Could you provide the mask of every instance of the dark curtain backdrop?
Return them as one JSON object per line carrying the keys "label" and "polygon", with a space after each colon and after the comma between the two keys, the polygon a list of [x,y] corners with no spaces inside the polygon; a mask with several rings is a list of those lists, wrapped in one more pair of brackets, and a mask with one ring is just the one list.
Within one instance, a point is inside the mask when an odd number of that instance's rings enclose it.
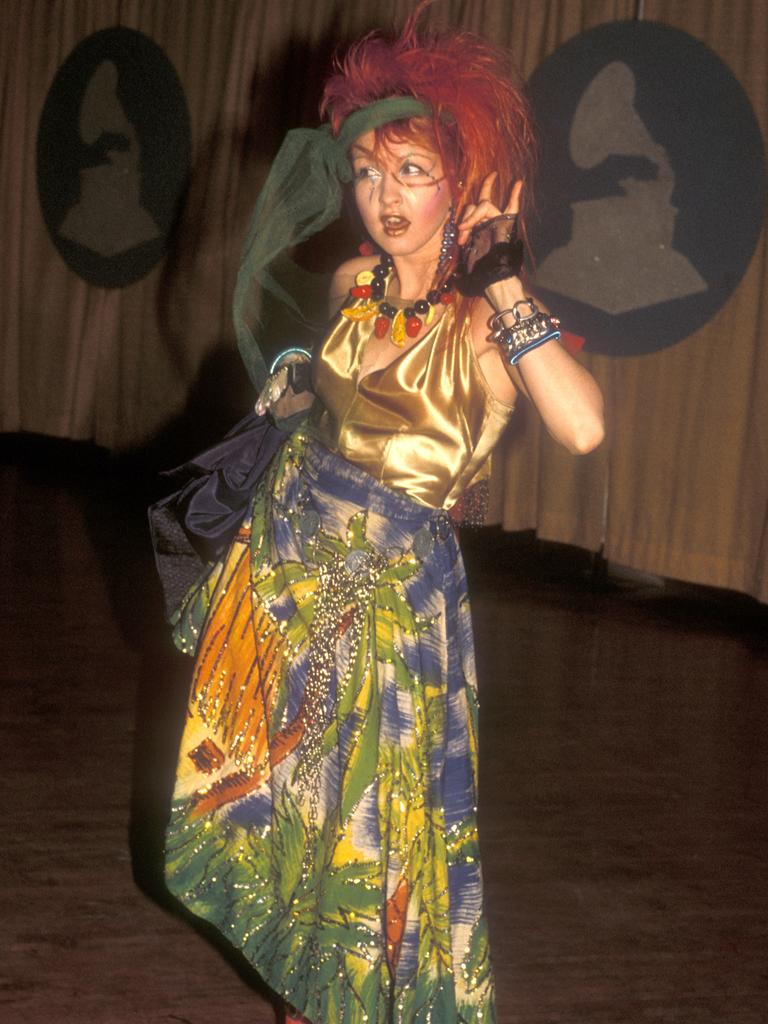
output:
{"label": "dark curtain backdrop", "polygon": [[[320,83],[336,44],[372,27],[401,22],[411,5],[403,0],[282,0],[8,0],[0,6],[0,109],[2,113],[0,323],[2,332],[0,429],[90,440],[114,450],[142,449],[182,424],[198,437],[237,417],[253,400],[236,355],[230,322],[230,300],[242,237],[258,186],[286,128],[313,122]],[[517,413],[507,440],[493,462],[493,517],[508,530],[535,528],[541,537],[603,551],[608,558],[641,570],[744,591],[768,602],[768,348],[765,343],[767,264],[764,231],[745,278],[711,323],[688,339],[659,353],[633,358],[581,356],[604,387],[609,437],[598,453],[576,460],[550,442],[529,410]],[[95,31],[117,25],[139,30],[161,46],[181,80],[191,116],[192,168],[189,190],[167,254],[147,276],[121,289],[90,285],[70,270],[53,244],[42,217],[36,182],[36,136],[45,98],[59,67],[78,43]],[[526,78],[558,45],[589,27],[635,16],[635,0],[443,0],[430,11],[432,21],[468,27],[509,48]],[[643,17],[685,30],[714,50],[739,78],[753,105],[765,139],[768,120],[768,5],[761,0],[646,0]]]}

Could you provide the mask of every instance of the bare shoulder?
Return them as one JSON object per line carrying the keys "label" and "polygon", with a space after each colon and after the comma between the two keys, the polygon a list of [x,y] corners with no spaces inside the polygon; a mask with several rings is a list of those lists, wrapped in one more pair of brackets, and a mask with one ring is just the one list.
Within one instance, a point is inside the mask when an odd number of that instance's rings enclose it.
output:
{"label": "bare shoulder", "polygon": [[329,303],[331,314],[337,312],[353,285],[356,277],[361,271],[370,270],[378,263],[379,257],[375,256],[360,256],[349,259],[340,265],[334,273],[331,282],[329,293]]}
{"label": "bare shoulder", "polygon": [[491,353],[499,353],[498,345],[491,340],[491,329],[490,322],[496,311],[486,299],[482,297],[474,300],[469,313],[471,334],[474,348],[478,358]]}

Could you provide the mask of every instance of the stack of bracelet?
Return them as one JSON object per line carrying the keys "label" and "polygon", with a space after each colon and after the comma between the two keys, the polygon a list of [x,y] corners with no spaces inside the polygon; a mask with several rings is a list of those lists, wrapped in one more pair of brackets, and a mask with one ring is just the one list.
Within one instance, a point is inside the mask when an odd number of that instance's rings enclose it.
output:
{"label": "stack of bracelet", "polygon": [[[491,339],[502,347],[507,363],[514,365],[527,353],[547,342],[560,338],[559,320],[540,311],[531,297],[527,297],[514,304],[511,308],[499,312],[490,320]],[[504,326],[503,317],[512,315],[516,322],[511,326]],[[527,307],[528,311],[524,316],[519,307]]]}
{"label": "stack of bracelet", "polygon": [[[475,226],[462,249],[456,276],[457,289],[470,298],[486,294],[489,287],[501,281],[520,275],[524,259],[524,247],[517,230],[518,220],[517,214],[501,214]],[[560,339],[559,321],[540,311],[531,297],[527,297],[514,303],[513,307],[499,311],[490,321],[491,337],[503,350],[509,364],[514,365],[528,352],[551,340]],[[504,324],[503,317],[514,317],[514,322],[510,327]]]}

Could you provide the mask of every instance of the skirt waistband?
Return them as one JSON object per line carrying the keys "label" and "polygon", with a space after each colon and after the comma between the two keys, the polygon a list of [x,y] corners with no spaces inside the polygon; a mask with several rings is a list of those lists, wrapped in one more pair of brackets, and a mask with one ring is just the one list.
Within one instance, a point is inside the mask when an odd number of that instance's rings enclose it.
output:
{"label": "skirt waistband", "polygon": [[327,448],[315,439],[308,439],[303,468],[308,478],[326,491],[341,499],[349,500],[376,513],[412,524],[413,528],[428,524],[450,524],[450,518],[445,510],[422,505],[403,493],[392,489],[343,457]]}

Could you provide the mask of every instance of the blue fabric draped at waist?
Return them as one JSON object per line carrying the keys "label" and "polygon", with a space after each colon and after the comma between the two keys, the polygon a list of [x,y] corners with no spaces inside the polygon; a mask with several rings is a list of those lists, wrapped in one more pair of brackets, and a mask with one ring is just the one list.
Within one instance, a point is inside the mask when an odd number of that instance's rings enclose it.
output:
{"label": "blue fabric draped at waist", "polygon": [[[164,590],[167,613],[171,615],[189,588],[209,563],[221,557],[231,543],[247,513],[255,488],[288,436],[267,418],[250,412],[218,443],[165,475],[182,485],[149,509],[149,516],[156,563]],[[444,541],[455,534],[452,525],[445,511],[422,505],[401,492],[397,492],[312,438],[308,443],[304,472],[321,489],[374,512],[386,515],[417,531],[428,529],[433,539]],[[416,545],[423,550],[430,545],[423,531]]]}
{"label": "blue fabric draped at waist", "polygon": [[406,494],[391,488],[313,438],[308,442],[303,468],[306,477],[322,490],[354,503],[374,513],[388,516],[409,525],[415,532],[427,525],[435,537],[441,539],[455,533],[449,516],[444,510],[432,508],[415,501]]}

